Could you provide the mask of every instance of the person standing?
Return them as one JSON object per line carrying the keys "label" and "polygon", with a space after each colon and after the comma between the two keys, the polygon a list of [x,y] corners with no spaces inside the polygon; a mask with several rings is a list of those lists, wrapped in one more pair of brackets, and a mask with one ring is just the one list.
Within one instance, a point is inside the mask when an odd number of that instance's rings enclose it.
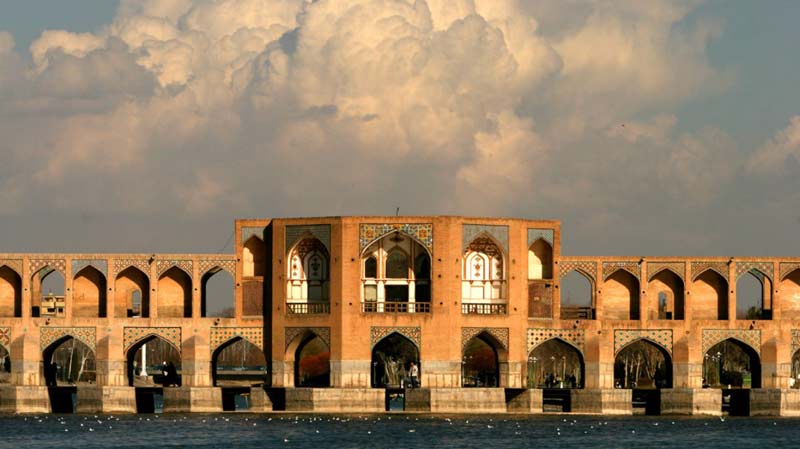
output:
{"label": "person standing", "polygon": [[418,381],[419,371],[418,366],[413,362],[411,362],[410,366],[409,375],[411,382],[411,388],[415,388],[419,386],[419,379]]}

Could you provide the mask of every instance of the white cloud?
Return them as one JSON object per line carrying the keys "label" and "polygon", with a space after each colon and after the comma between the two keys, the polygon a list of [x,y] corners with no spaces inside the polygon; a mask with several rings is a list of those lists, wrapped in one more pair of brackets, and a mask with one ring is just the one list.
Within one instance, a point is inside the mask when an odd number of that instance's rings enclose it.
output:
{"label": "white cloud", "polygon": [[786,174],[792,168],[797,168],[800,163],[800,115],[791,118],[788,126],[778,132],[769,141],[764,143],[749,159],[747,165],[748,170],[752,173],[762,175],[776,174],[781,175]]}

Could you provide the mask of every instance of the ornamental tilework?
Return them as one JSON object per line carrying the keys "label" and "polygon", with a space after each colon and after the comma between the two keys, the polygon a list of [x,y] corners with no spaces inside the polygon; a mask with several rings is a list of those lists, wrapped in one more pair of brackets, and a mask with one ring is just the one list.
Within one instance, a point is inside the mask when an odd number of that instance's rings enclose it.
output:
{"label": "ornamental tilework", "polygon": [[50,267],[54,270],[59,271],[62,275],[62,276],[66,277],[66,263],[64,259],[29,259],[29,271],[32,275],[39,272],[41,270],[46,267]]}
{"label": "ornamental tilework", "polygon": [[433,241],[432,224],[361,224],[359,237],[360,251],[362,251],[372,243],[384,236],[394,232],[401,232],[414,238],[427,248],[429,252],[433,253]]}
{"label": "ornamental tilework", "polygon": [[800,263],[780,263],[780,280],[785,279],[789,274],[798,269],[800,269]]}
{"label": "ornamental tilework", "polygon": [[167,271],[173,267],[177,267],[181,269],[191,278],[193,275],[193,262],[190,260],[161,260],[157,262],[157,275],[159,278]]}
{"label": "ornamental tilework", "polygon": [[21,259],[0,259],[0,267],[4,266],[8,266],[12,270],[16,272],[21,278],[22,276],[23,268],[23,264]]}
{"label": "ornamental tilework", "polygon": [[[772,262],[761,261],[756,262],[736,262],[735,275],[737,280],[745,273],[755,271],[768,278],[772,281],[774,273]],[[753,273],[757,277],[761,277],[757,274]]]}
{"label": "ornamental tilework", "polygon": [[508,226],[500,225],[465,224],[462,227],[462,251],[465,251],[469,245],[479,234],[484,233],[488,234],[500,243],[506,254],[508,254]]}
{"label": "ornamental tilework", "polygon": [[508,350],[509,334],[508,328],[495,328],[467,327],[462,329],[462,351],[469,341],[474,337],[484,332],[492,336],[501,344],[504,349]]}
{"label": "ornamental tilework", "polygon": [[582,329],[560,329],[538,328],[531,328],[527,330],[527,352],[529,353],[535,348],[549,340],[554,339],[560,339],[570,344],[576,348],[583,354],[585,349],[585,331]]}
{"label": "ornamental tilework", "polygon": [[681,280],[685,282],[685,262],[652,262],[647,264],[648,276],[648,281],[652,280],[656,275],[665,270],[669,271],[678,276]]}
{"label": "ornamental tilework", "polygon": [[722,276],[726,281],[729,281],[728,268],[727,263],[723,262],[691,262],[691,269],[692,281],[696,280],[699,275],[706,271],[710,269],[716,272]]}
{"label": "ornamental tilework", "polygon": [[6,351],[10,353],[11,331],[11,327],[0,327],[0,346],[5,347]]}
{"label": "ornamental tilework", "polygon": [[641,277],[641,268],[639,262],[603,262],[602,266],[603,276],[603,280],[606,280],[618,270],[622,270],[626,271],[634,276],[638,281]]}
{"label": "ornamental tilework", "polygon": [[89,266],[91,266],[101,272],[104,276],[104,277],[108,278],[108,264],[106,260],[98,259],[77,259],[72,261],[71,265],[72,275],[73,279],[80,271]]}
{"label": "ornamental tilework", "polygon": [[182,348],[182,332],[180,327],[125,327],[123,330],[123,342],[124,352],[127,353],[130,348],[144,339],[152,336],[156,336],[162,338],[176,348],[180,352]]}
{"label": "ornamental tilework", "polygon": [[287,327],[285,330],[285,350],[288,349],[289,345],[299,336],[309,332],[314,334],[318,337],[330,348],[330,327]]}
{"label": "ornamental tilework", "polygon": [[87,345],[93,352],[96,350],[96,327],[40,327],[40,349],[43,351],[55,342],[65,337],[72,337]]}
{"label": "ornamental tilework", "polygon": [[316,238],[323,244],[330,254],[331,250],[330,245],[330,236],[331,234],[330,225],[324,224],[320,224],[318,225],[300,225],[286,226],[285,237],[285,249],[288,254],[297,241],[304,237],[304,235],[310,235]]}
{"label": "ornamental tilework", "polygon": [[370,344],[371,349],[381,340],[393,333],[397,333],[407,338],[417,345],[417,349],[421,348],[421,327],[370,327]]}
{"label": "ornamental tilework", "polygon": [[242,227],[242,235],[241,240],[242,244],[243,244],[252,237],[255,236],[263,241],[264,239],[264,235],[265,227]]}
{"label": "ornamental tilework", "polygon": [[578,271],[590,278],[591,282],[595,282],[595,275],[597,268],[597,262],[593,261],[567,260],[563,259],[559,263],[560,271],[560,277],[563,278],[572,271]]}
{"label": "ornamental tilework", "polygon": [[649,341],[663,347],[671,355],[673,351],[673,331],[669,329],[639,330],[635,329],[627,329],[623,330],[614,330],[614,351],[615,355],[629,344],[641,339]]}
{"label": "ornamental tilework", "polygon": [[213,269],[218,268],[227,272],[232,276],[235,277],[236,265],[236,260],[232,257],[228,259],[202,259],[198,261],[199,270],[199,274],[201,277]]}
{"label": "ornamental tilework", "polygon": [[800,329],[792,329],[791,332],[791,356],[793,357],[795,353],[799,348],[800,350]]}
{"label": "ornamental tilework", "polygon": [[118,259],[114,260],[114,271],[115,275],[120,273],[129,267],[133,267],[141,271],[145,276],[149,278],[150,274],[150,263],[148,259],[130,258],[126,258],[124,259]]}
{"label": "ornamental tilework", "polygon": [[239,337],[253,344],[263,351],[263,327],[211,327],[210,344],[211,355],[220,347],[229,341],[234,338]]}
{"label": "ornamental tilework", "polygon": [[761,330],[721,329],[704,329],[702,332],[702,351],[704,354],[715,345],[730,338],[735,339],[748,345],[760,355],[761,335]]}
{"label": "ornamental tilework", "polygon": [[528,247],[530,247],[536,240],[541,239],[549,243],[552,248],[554,245],[554,229],[539,229],[529,228],[527,233],[528,241]]}

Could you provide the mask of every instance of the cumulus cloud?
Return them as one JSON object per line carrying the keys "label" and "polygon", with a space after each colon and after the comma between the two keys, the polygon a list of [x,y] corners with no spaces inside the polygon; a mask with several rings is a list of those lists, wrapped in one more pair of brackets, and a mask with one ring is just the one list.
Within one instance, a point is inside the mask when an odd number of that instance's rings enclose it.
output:
{"label": "cumulus cloud", "polygon": [[761,175],[769,175],[773,174],[782,175],[792,172],[795,172],[800,164],[800,116],[793,116],[788,126],[780,131],[754,153],[750,157],[746,166],[750,172]]}

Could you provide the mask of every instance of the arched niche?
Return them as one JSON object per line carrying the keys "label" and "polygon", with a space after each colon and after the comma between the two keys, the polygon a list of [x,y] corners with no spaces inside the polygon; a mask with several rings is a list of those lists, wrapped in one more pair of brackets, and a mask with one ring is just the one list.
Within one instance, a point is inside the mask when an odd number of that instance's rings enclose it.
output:
{"label": "arched niche", "polygon": [[128,385],[136,387],[181,386],[181,354],[179,349],[160,336],[150,335],[140,340],[128,349],[126,356]]}
{"label": "arched niche", "polygon": [[330,349],[327,343],[321,338],[313,332],[309,332],[299,337],[298,345],[294,349],[294,383],[295,387],[313,387],[318,388],[330,386]]}
{"label": "arched niche", "polygon": [[728,282],[718,273],[709,269],[698,275],[692,283],[691,293],[692,299],[692,318],[695,320],[728,320],[728,309],[727,300]]}
{"label": "arched niche", "polygon": [[704,354],[703,373],[703,387],[718,388],[761,388],[761,364],[758,352],[748,345],[734,338],[729,338],[713,346]]}
{"label": "arched niche", "polygon": [[800,349],[795,350],[792,356],[791,369],[791,376],[789,380],[789,387],[793,389],[800,389]]}
{"label": "arched niche", "polygon": [[317,238],[308,234],[298,240],[296,244],[289,250],[288,263],[286,269],[286,295],[287,301],[297,303],[325,303],[329,301],[330,276],[329,272],[330,266],[330,257],[327,249],[323,243]]}
{"label": "arched niche", "polygon": [[117,318],[136,317],[150,317],[150,282],[148,276],[143,272],[137,268],[131,266],[121,271],[117,276],[115,280],[115,285],[114,314]]}
{"label": "arched niche", "polygon": [[629,320],[638,320],[640,316],[640,295],[639,280],[626,270],[619,269],[609,276],[605,281],[602,288],[603,300],[603,314],[606,319]]}
{"label": "arched niche", "polygon": [[22,281],[20,275],[6,265],[0,267],[0,317],[22,317]]}
{"label": "arched niche", "polygon": [[10,354],[8,350],[4,345],[0,345],[0,384],[7,384],[11,383],[11,368],[12,364]]}
{"label": "arched niche", "polygon": [[543,239],[537,239],[530,245],[528,252],[528,279],[533,280],[552,279],[553,275],[553,250],[551,245]]}
{"label": "arched niche", "polygon": [[736,285],[736,319],[747,320],[764,320],[771,319],[772,305],[772,283],[770,279],[762,273],[756,270],[752,270],[742,274],[738,279]]}
{"label": "arched niche", "polygon": [[232,318],[235,314],[234,289],[234,280],[231,274],[224,270],[217,267],[207,272],[202,276],[201,283],[201,317],[227,317]]}
{"label": "arched niche", "polygon": [[473,337],[464,344],[462,352],[462,387],[497,387],[501,386],[500,355],[506,351],[496,339],[486,332],[482,332]]}
{"label": "arched niche", "polygon": [[265,276],[266,270],[266,250],[264,242],[256,236],[251,236],[243,245],[242,265],[243,269],[242,273],[243,277],[261,277]]}
{"label": "arched niche", "polygon": [[784,319],[791,319],[795,320],[800,319],[800,269],[796,269],[787,274],[781,281],[779,285],[780,297],[781,317]]}
{"label": "arched niche", "polygon": [[92,318],[105,317],[107,308],[106,279],[104,275],[98,270],[90,265],[80,270],[73,279],[72,311],[73,317],[84,318]]}
{"label": "arched niche", "polygon": [[61,317],[65,316],[66,309],[65,294],[65,279],[61,272],[49,266],[46,266],[31,275],[31,296],[32,316],[53,317]]}
{"label": "arched niche", "polygon": [[638,339],[625,346],[616,355],[614,365],[614,380],[616,388],[647,389],[672,388],[673,377],[672,360],[668,351],[663,347],[645,339]]}
{"label": "arched niche", "polygon": [[507,299],[506,282],[506,269],[505,256],[499,244],[488,233],[480,233],[467,245],[462,258],[462,300],[470,302],[484,302],[488,303],[494,300]]}
{"label": "arched niche", "polygon": [[267,381],[267,365],[264,353],[258,346],[240,337],[235,337],[216,349],[212,355],[212,373],[214,386],[229,387],[238,387],[264,385]]}
{"label": "arched niche", "polygon": [[676,320],[683,320],[685,309],[684,291],[685,289],[683,280],[676,274],[669,269],[665,269],[660,271],[652,277],[648,284],[648,290],[650,293],[650,303],[648,309],[649,319]]}
{"label": "arched niche", "polygon": [[[420,357],[419,348],[408,338],[398,333],[394,332],[383,338],[373,347],[371,361],[371,385],[375,388],[400,387],[405,381],[411,363],[419,364]],[[420,376],[423,367],[419,367]]]}
{"label": "arched niche", "polygon": [[[365,248],[361,255],[362,279],[362,299],[366,311],[376,312],[427,311],[431,297],[431,259],[427,248],[413,237],[397,230],[374,241]],[[407,305],[410,302],[427,304],[413,307]],[[373,262],[376,268],[374,277],[366,276],[373,274],[372,266]]]}
{"label": "arched niche", "polygon": [[561,279],[560,285],[561,295],[560,299],[561,319],[594,319],[594,286],[591,277],[579,270],[572,270]]}
{"label": "arched niche", "polygon": [[46,385],[52,387],[69,385],[92,384],[96,383],[96,359],[95,352],[83,342],[71,336],[65,336],[49,345],[43,352],[43,372]]}
{"label": "arched niche", "polygon": [[527,382],[528,388],[536,388],[540,389],[549,388],[583,388],[585,384],[585,368],[583,356],[579,350],[572,345],[558,338],[552,338],[533,348],[528,355],[527,366]]}
{"label": "arched niche", "polygon": [[178,267],[174,266],[162,274],[158,281],[158,318],[172,318],[191,317],[192,307],[192,281],[190,276]]}

